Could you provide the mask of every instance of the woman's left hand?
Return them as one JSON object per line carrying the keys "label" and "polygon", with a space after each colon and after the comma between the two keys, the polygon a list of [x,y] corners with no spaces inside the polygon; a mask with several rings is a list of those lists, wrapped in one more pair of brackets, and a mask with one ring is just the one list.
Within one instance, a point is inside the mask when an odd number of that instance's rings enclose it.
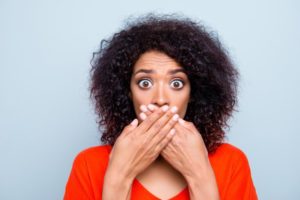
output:
{"label": "woman's left hand", "polygon": [[179,119],[179,123],[175,124],[175,135],[172,139],[170,143],[165,147],[161,153],[165,160],[167,161],[176,169],[187,179],[194,177],[197,174],[206,174],[207,169],[211,168],[210,163],[208,157],[208,153],[204,143],[201,135],[196,128],[192,122],[188,122],[182,119]]}
{"label": "woman's left hand", "polygon": [[[165,147],[161,153],[165,160],[169,162],[173,167],[186,177],[193,176],[200,171],[205,170],[206,167],[210,166],[207,149],[206,148],[201,135],[196,128],[192,122],[188,122],[182,119],[179,119],[177,124],[174,127],[176,133],[169,144]],[[153,111],[153,110],[159,108],[152,105],[152,111],[145,106],[143,111],[148,117]]]}
{"label": "woman's left hand", "polygon": [[[175,126],[175,135],[165,148],[161,152],[161,154],[165,160],[184,176],[189,186],[191,199],[197,199],[191,197],[199,197],[201,196],[205,199],[218,199],[219,197],[217,185],[214,173],[210,163],[207,150],[204,142],[201,135],[197,129],[192,122],[186,121],[180,118]],[[148,115],[152,112],[148,110],[144,112]]]}

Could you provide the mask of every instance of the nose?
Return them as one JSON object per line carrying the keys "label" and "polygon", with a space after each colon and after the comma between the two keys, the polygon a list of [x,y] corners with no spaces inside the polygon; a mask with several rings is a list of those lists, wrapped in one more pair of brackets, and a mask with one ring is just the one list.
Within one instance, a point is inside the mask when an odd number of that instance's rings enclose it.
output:
{"label": "nose", "polygon": [[169,105],[170,101],[169,103],[169,98],[167,92],[164,88],[164,84],[158,84],[160,85],[155,88],[155,89],[151,103],[155,105],[160,107],[164,105]]}

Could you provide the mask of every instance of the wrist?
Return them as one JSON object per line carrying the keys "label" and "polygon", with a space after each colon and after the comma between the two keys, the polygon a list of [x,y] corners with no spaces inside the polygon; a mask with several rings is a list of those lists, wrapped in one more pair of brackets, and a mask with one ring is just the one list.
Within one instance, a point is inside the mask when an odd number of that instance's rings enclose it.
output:
{"label": "wrist", "polygon": [[111,169],[113,168],[108,168],[106,171],[105,175],[104,180],[110,182],[110,184],[114,184],[116,185],[124,183],[127,184],[131,184],[135,177],[134,176],[129,174],[122,171]]}
{"label": "wrist", "polygon": [[113,171],[106,171],[104,179],[103,187],[102,192],[102,199],[105,200],[111,200],[120,199],[124,200],[129,199],[127,198],[130,197],[131,186],[133,181],[134,180],[124,176],[120,176],[120,174],[116,173]]}
{"label": "wrist", "polygon": [[190,180],[192,181],[195,179],[204,179],[208,176],[206,175],[210,175],[213,171],[212,167],[208,158],[204,160],[198,160],[193,162],[193,164],[188,165],[188,168],[181,172],[183,176],[184,176],[186,180]]}
{"label": "wrist", "polygon": [[185,176],[189,189],[190,195],[191,200],[200,199],[211,199],[218,200],[219,198],[219,193],[217,184],[215,176],[212,168],[210,165],[207,167],[202,169],[189,174],[189,175]]}
{"label": "wrist", "polygon": [[136,176],[136,175],[132,169],[129,169],[127,170],[128,167],[124,166],[121,166],[121,165],[114,162],[109,162],[106,171],[105,175],[106,174],[110,177],[116,177],[117,179],[121,179],[125,181],[129,181],[131,180],[133,181]]}
{"label": "wrist", "polygon": [[214,181],[208,180],[210,181],[206,182],[199,183],[195,178],[194,181],[189,181],[188,184],[190,199],[193,200],[202,199],[219,200],[219,191],[216,182]]}

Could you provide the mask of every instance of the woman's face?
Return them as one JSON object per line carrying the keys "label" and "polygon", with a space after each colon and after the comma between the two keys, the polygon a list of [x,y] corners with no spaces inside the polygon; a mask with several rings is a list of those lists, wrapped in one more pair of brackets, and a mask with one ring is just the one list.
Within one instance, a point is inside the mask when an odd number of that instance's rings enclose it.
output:
{"label": "woman's face", "polygon": [[[152,104],[160,107],[164,105],[173,106],[177,106],[178,110],[178,113],[181,118],[184,118],[189,100],[190,96],[190,83],[186,74],[183,69],[176,61],[165,54],[157,51],[148,51],[140,56],[134,66],[130,86],[131,92],[130,96],[131,96],[133,102],[136,115],[139,116],[140,110],[140,105],[145,105]],[[138,117],[139,121],[142,120]]]}

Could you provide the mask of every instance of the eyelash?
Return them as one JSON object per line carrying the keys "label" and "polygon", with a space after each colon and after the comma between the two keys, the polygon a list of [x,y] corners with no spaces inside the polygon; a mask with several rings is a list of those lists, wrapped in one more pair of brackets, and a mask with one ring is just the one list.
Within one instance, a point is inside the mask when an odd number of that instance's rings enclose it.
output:
{"label": "eyelash", "polygon": [[[183,88],[185,84],[185,82],[183,80],[179,79],[173,79],[171,82],[177,81],[181,82],[182,86],[179,88],[174,88],[175,90],[179,90]],[[138,86],[142,89],[149,89],[147,87],[145,88],[146,87],[141,87],[140,84],[142,81],[148,81],[152,84],[151,80],[149,79],[142,79],[137,81]]]}

